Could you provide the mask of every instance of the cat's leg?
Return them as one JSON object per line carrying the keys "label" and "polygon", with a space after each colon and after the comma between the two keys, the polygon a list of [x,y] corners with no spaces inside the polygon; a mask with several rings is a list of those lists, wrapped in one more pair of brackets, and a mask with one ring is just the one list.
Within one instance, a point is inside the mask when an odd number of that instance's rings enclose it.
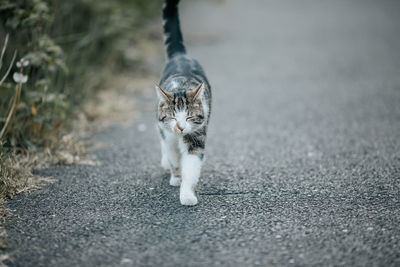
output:
{"label": "cat's leg", "polygon": [[161,148],[161,167],[165,170],[170,170],[170,165],[169,163],[167,151],[166,136],[164,132],[164,130],[159,127],[160,138]]}
{"label": "cat's leg", "polygon": [[164,170],[170,170],[170,165],[168,159],[167,148],[165,142],[165,140],[161,139],[161,165]]}
{"label": "cat's leg", "polygon": [[180,189],[180,201],[182,205],[196,205],[198,202],[197,198],[195,194],[195,188],[198,182],[200,174],[202,163],[202,157],[197,154],[190,154],[188,153],[182,156],[182,181]]}
{"label": "cat's leg", "polygon": [[[172,186],[180,186],[181,184],[181,172],[179,168],[180,167],[176,167],[176,168],[171,166],[171,175],[170,177],[169,184]],[[173,168],[175,169],[172,170],[172,168]]]}
{"label": "cat's leg", "polygon": [[198,202],[197,198],[195,194],[195,188],[198,182],[200,175],[204,154],[205,130],[203,135],[189,135],[185,136],[180,144],[180,148],[182,155],[181,163],[182,173],[182,181],[180,189],[180,201],[182,205],[196,205]]}
{"label": "cat's leg", "polygon": [[177,145],[177,139],[167,135],[162,129],[160,129],[161,149],[162,154],[161,159],[161,166],[166,170],[170,170],[170,175],[171,173],[169,184],[172,186],[179,186],[181,182],[180,161],[180,157]]}
{"label": "cat's leg", "polygon": [[172,136],[166,137],[166,138],[162,140],[162,146],[164,150],[164,154],[168,164],[168,168],[169,168],[171,174],[170,178],[169,183],[172,186],[179,186],[181,183],[181,156],[178,147],[178,139]]}

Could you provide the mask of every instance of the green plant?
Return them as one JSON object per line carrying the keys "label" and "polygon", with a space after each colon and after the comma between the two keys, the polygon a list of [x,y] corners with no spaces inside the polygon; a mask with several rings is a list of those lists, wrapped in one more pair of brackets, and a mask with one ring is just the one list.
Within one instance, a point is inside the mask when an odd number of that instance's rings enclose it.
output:
{"label": "green plant", "polygon": [[[0,7],[3,17],[1,32],[10,32],[10,46],[16,49],[21,57],[15,68],[16,70],[13,76],[14,80],[10,76],[0,88],[1,99],[0,103],[1,133],[0,137],[3,145],[21,149],[32,149],[36,146],[50,145],[56,139],[52,132],[56,124],[66,116],[63,109],[66,105],[62,92],[49,92],[50,83],[58,73],[65,73],[67,69],[63,61],[62,49],[58,46],[47,36],[46,32],[52,20],[48,4],[44,1],[39,0],[23,1],[16,1],[2,1]],[[30,77],[28,82],[18,79],[19,75],[23,77]],[[21,64],[26,64],[30,62],[29,67]],[[21,89],[24,83],[24,90]]]}
{"label": "green plant", "polygon": [[[62,1],[40,0],[0,0],[0,37],[10,34],[9,46],[18,51],[18,58],[29,61],[29,67],[25,68],[23,75],[27,75],[29,79],[23,86],[16,84],[10,75],[0,87],[0,129],[6,129],[2,136],[4,146],[25,150],[34,151],[43,147],[55,147],[60,136],[60,130],[66,126],[79,108],[80,104],[86,99],[93,96],[104,81],[104,76],[98,74],[120,67],[123,62],[122,48],[128,39],[130,44],[134,44],[136,38],[135,34],[146,19],[151,18],[160,5],[159,1],[123,0],[78,0]],[[16,66],[12,66],[12,72],[20,72]],[[7,52],[5,58],[10,60],[11,54]],[[9,113],[12,119],[7,123]]]}

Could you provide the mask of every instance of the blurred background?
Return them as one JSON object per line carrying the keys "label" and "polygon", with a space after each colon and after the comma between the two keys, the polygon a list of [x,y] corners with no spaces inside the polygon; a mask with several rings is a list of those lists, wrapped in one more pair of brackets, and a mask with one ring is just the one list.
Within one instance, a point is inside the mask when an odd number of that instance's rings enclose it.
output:
{"label": "blurred background", "polygon": [[[101,0],[52,1],[48,0],[1,0],[0,5],[0,46],[2,50],[0,76],[0,157],[1,161],[0,196],[11,195],[21,184],[10,179],[5,179],[10,176],[18,176],[17,170],[10,167],[18,163],[8,160],[16,155],[39,154],[46,150],[48,155],[63,145],[61,138],[70,131],[73,123],[77,116],[82,114],[83,107],[86,102],[96,100],[98,92],[114,83],[122,72],[139,73],[144,71],[142,61],[147,50],[146,43],[162,37],[154,34],[146,26],[160,13],[161,1],[119,0],[115,1]],[[83,114],[90,120],[95,114],[89,111]]]}

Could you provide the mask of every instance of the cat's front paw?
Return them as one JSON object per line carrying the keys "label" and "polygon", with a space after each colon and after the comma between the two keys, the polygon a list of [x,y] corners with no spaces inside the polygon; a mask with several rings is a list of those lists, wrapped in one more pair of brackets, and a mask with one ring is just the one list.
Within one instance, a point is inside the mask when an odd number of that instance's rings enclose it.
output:
{"label": "cat's front paw", "polygon": [[187,190],[181,190],[180,193],[180,203],[183,205],[189,206],[193,206],[197,204],[198,202],[197,198],[194,193],[194,192]]}
{"label": "cat's front paw", "polygon": [[170,185],[173,186],[180,186],[181,182],[181,181],[180,177],[176,177],[173,175],[171,175],[169,182]]}

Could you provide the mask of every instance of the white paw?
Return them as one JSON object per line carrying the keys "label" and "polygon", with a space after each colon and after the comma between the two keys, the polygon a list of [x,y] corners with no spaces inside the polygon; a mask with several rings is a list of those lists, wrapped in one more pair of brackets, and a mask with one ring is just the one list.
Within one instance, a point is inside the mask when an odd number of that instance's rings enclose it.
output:
{"label": "white paw", "polygon": [[161,161],[161,165],[164,170],[169,170],[169,165],[168,158],[166,156],[162,156]]}
{"label": "white paw", "polygon": [[194,192],[188,190],[182,191],[184,190],[181,190],[180,195],[180,203],[183,205],[189,206],[193,206],[197,204],[198,202],[197,198],[194,193]]}
{"label": "white paw", "polygon": [[169,182],[170,185],[173,186],[180,186],[181,182],[181,179],[178,177],[174,177],[176,176],[171,175]]}

